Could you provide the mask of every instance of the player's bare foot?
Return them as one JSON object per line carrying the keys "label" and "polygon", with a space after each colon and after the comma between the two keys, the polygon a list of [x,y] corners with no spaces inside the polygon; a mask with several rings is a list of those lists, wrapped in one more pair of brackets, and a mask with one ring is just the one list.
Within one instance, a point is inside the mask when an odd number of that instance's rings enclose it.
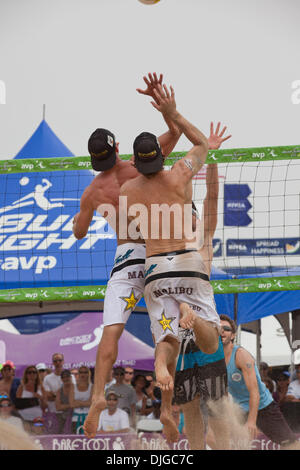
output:
{"label": "player's bare foot", "polygon": [[94,438],[96,435],[98,427],[100,414],[105,409],[107,405],[106,401],[104,397],[100,397],[97,401],[93,401],[89,409],[89,411],[84,423],[83,428],[85,436],[89,438]]}
{"label": "player's bare foot", "polygon": [[163,391],[166,391],[173,390],[174,386],[174,381],[167,368],[167,367],[161,364],[157,364],[156,360],[155,366],[155,370],[157,386]]}
{"label": "player's bare foot", "polygon": [[179,323],[182,328],[187,329],[192,329],[194,325],[195,320],[197,317],[194,311],[190,308],[188,304],[184,303],[180,303],[180,318]]}
{"label": "player's bare foot", "polygon": [[164,434],[167,441],[168,442],[177,442],[177,441],[179,437],[179,431],[177,427],[173,417],[171,413],[169,413],[166,411],[162,411],[160,416],[160,420],[163,425],[163,434]]}

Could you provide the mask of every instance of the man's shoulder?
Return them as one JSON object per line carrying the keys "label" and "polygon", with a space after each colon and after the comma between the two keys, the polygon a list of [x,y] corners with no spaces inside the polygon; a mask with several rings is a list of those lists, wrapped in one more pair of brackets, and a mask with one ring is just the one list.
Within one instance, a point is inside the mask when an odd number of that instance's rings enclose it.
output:
{"label": "man's shoulder", "polygon": [[47,379],[51,378],[52,377],[58,377],[53,371],[51,372],[45,376],[44,380]]}
{"label": "man's shoulder", "polygon": [[300,390],[300,384],[298,379],[297,379],[295,380],[294,380],[290,383],[288,388],[294,389],[299,388]]}
{"label": "man's shoulder", "polygon": [[115,414],[116,415],[120,417],[128,417],[128,413],[124,410],[120,408],[117,408]]}
{"label": "man's shoulder", "polygon": [[131,386],[124,383],[125,384],[116,385],[118,384],[114,384],[108,389],[111,390],[111,389],[118,390],[116,389],[123,390],[131,390],[132,388]]}
{"label": "man's shoulder", "polygon": [[186,187],[187,183],[187,182],[184,169],[186,169],[186,167],[181,165],[183,165],[179,159],[178,163],[177,161],[170,170],[164,169],[164,170],[160,172],[160,177],[162,181],[165,186],[174,187],[179,188],[177,187],[182,187],[182,188]]}
{"label": "man's shoulder", "polygon": [[138,174],[134,177],[124,180],[124,181],[121,185],[121,191],[120,189],[121,194],[124,193],[126,193],[126,191],[129,191],[134,188],[136,191],[141,184],[142,179],[143,181],[143,176]]}
{"label": "man's shoulder", "polygon": [[49,374],[48,373],[44,379],[43,383],[46,384],[44,383],[49,383],[60,382],[61,380],[60,375],[58,375],[53,372]]}
{"label": "man's shoulder", "polygon": [[99,175],[94,178],[94,179],[85,189],[81,197],[81,204],[87,203],[88,204],[92,201],[95,195],[95,193],[103,192],[103,187],[101,181],[100,175]]}
{"label": "man's shoulder", "polygon": [[108,409],[106,408],[101,412],[100,416],[100,420],[102,417],[102,419],[108,416],[109,416],[108,413]]}
{"label": "man's shoulder", "polygon": [[255,361],[253,357],[250,352],[243,348],[244,347],[239,346],[236,350],[235,361],[236,359],[236,365],[243,366],[247,362],[255,363]]}

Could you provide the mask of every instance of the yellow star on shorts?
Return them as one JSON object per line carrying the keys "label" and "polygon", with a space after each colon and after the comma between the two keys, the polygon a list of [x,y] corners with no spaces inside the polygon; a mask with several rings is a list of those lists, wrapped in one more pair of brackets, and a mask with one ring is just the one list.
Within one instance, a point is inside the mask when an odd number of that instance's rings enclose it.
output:
{"label": "yellow star on shorts", "polygon": [[170,324],[174,319],[175,321],[175,317],[173,317],[168,319],[165,317],[164,310],[162,313],[161,319],[159,320],[164,332],[167,329],[171,330],[173,332],[172,328],[171,328]]}
{"label": "yellow star on shorts", "polygon": [[129,297],[119,297],[126,302],[125,312],[126,311],[132,309],[134,309],[139,299],[140,298],[135,298],[135,297],[134,293],[133,288]]}

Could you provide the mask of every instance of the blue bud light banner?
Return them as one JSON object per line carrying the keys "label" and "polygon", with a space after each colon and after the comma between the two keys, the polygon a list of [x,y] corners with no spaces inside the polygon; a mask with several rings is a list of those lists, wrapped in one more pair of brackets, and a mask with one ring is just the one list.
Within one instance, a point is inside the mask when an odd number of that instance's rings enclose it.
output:
{"label": "blue bud light banner", "polygon": [[0,284],[2,288],[44,286],[106,284],[113,261],[116,245],[115,233],[101,216],[95,213],[87,235],[82,240],[77,240],[72,232],[73,218],[80,208],[80,199],[84,190],[91,182],[94,177],[92,172],[83,170],[82,171],[27,173],[0,175]]}

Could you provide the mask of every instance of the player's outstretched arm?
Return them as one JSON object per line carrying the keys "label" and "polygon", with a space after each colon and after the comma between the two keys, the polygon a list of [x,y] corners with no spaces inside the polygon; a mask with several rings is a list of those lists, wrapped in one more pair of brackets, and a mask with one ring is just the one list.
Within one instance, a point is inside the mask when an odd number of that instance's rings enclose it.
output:
{"label": "player's outstretched arm", "polygon": [[197,128],[182,116],[176,109],[175,94],[171,85],[170,92],[166,86],[167,85],[158,85],[154,91],[157,100],[151,103],[157,110],[167,115],[194,146],[183,159],[179,161],[173,166],[174,170],[180,163],[180,170],[186,169],[186,171],[181,173],[183,178],[185,172],[187,177],[189,180],[200,170],[206,159],[208,150],[208,142],[204,134]]}
{"label": "player's outstretched arm", "polygon": [[[217,226],[218,207],[219,187],[218,168],[217,164],[208,164],[206,171],[206,195],[203,206],[204,224],[204,235],[206,239],[213,237]],[[223,142],[231,138],[231,135],[223,137],[227,128],[225,125],[221,131],[220,130],[221,123],[219,122],[214,131],[214,125],[211,121],[210,128],[210,135],[208,139],[209,149],[219,149]]]}
{"label": "player's outstretched arm", "polygon": [[[164,119],[168,127],[168,131],[160,136],[158,138],[162,150],[162,154],[166,157],[173,151],[181,135],[181,131],[169,117],[166,113],[162,113]],[[144,75],[143,79],[146,85],[146,89],[143,90],[139,88],[137,89],[138,93],[149,96],[157,103],[157,99],[154,91],[160,84],[162,87],[163,81],[163,74],[160,74],[158,78],[156,73],[148,73],[148,77]]]}

